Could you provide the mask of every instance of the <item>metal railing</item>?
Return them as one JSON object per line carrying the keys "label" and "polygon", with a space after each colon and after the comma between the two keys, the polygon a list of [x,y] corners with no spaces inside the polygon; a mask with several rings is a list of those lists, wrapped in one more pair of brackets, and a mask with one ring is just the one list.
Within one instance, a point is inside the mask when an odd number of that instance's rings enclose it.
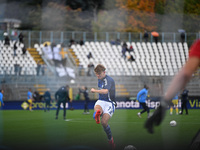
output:
{"label": "metal railing", "polygon": [[[41,44],[47,41],[56,43],[57,44],[61,44],[68,45],[71,39],[72,39],[76,42],[80,42],[80,40],[87,41],[100,41],[109,42],[114,41],[118,38],[121,42],[125,41],[130,42],[140,42],[144,41],[143,37],[143,33],[139,32],[138,33],[134,32],[85,32],[73,31],[75,32],[63,31],[30,31],[26,30],[20,31],[18,30],[16,35],[15,36],[9,35],[11,40],[16,40],[18,39],[18,35],[22,32],[24,36],[24,40],[26,48],[27,47],[33,47],[35,43],[40,44]],[[180,42],[181,40],[180,33],[178,32],[159,32],[160,37],[159,35],[158,41],[161,42]],[[185,33],[185,42],[186,42],[190,45],[195,39],[199,39],[200,37],[200,33]],[[149,31],[149,36],[148,40],[149,42],[153,42],[154,41],[153,37]],[[0,40],[4,39],[3,35],[4,31],[0,31]]]}

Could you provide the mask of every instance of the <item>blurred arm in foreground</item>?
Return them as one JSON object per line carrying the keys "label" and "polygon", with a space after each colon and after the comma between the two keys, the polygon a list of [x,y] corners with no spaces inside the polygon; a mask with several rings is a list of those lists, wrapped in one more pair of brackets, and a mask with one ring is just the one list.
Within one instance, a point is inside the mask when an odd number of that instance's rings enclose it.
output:
{"label": "blurred arm in foreground", "polygon": [[160,105],[155,111],[151,117],[147,119],[147,120],[145,123],[145,127],[148,131],[148,132],[152,133],[154,132],[153,130],[154,126],[156,126],[160,125],[163,119],[164,119],[165,113],[167,109],[169,104],[170,104],[172,99],[175,95],[175,94],[186,86],[186,85],[190,80],[193,74],[198,68],[200,64],[200,40],[196,40],[198,41],[194,42],[190,49],[189,56],[188,60],[178,73],[173,79],[166,92],[162,100],[161,101]]}

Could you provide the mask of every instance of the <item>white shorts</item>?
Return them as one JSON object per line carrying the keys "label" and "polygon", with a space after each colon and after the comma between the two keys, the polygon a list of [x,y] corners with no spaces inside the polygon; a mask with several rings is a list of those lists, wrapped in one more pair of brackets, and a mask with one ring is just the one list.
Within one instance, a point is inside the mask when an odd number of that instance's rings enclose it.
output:
{"label": "white shorts", "polygon": [[106,113],[110,115],[111,118],[115,110],[115,107],[113,103],[111,102],[109,102],[101,100],[96,100],[98,101],[94,104],[96,105],[94,106],[99,105],[102,107],[103,113],[102,114]]}

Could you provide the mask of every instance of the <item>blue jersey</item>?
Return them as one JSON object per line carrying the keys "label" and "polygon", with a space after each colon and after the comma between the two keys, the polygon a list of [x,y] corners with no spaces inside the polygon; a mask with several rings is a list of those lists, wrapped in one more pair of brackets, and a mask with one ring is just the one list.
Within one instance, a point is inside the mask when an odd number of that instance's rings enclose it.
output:
{"label": "blue jersey", "polygon": [[137,100],[142,103],[145,103],[146,100],[148,95],[148,90],[144,88],[143,90],[142,88],[142,90],[138,92],[137,96]]}
{"label": "blue jersey", "polygon": [[103,89],[108,89],[108,93],[106,94],[99,94],[99,100],[110,101],[115,101],[115,83],[114,81],[110,76],[106,75],[105,78],[102,79],[98,79],[98,87],[100,90]]}
{"label": "blue jersey", "polygon": [[28,100],[32,98],[32,92],[28,91],[27,96],[27,98]]}
{"label": "blue jersey", "polygon": [[3,95],[0,91],[0,101],[3,105],[4,104],[3,99]]}
{"label": "blue jersey", "polygon": [[177,93],[173,99],[173,100],[177,100],[178,98],[179,93]]}

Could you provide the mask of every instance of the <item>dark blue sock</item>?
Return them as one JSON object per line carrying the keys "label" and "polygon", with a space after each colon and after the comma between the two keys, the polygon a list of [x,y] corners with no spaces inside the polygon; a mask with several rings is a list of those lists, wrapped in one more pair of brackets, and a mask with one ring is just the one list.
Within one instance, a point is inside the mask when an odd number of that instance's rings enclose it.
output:
{"label": "dark blue sock", "polygon": [[106,133],[109,140],[111,140],[112,136],[111,130],[109,125],[105,128],[104,129],[104,130]]}

